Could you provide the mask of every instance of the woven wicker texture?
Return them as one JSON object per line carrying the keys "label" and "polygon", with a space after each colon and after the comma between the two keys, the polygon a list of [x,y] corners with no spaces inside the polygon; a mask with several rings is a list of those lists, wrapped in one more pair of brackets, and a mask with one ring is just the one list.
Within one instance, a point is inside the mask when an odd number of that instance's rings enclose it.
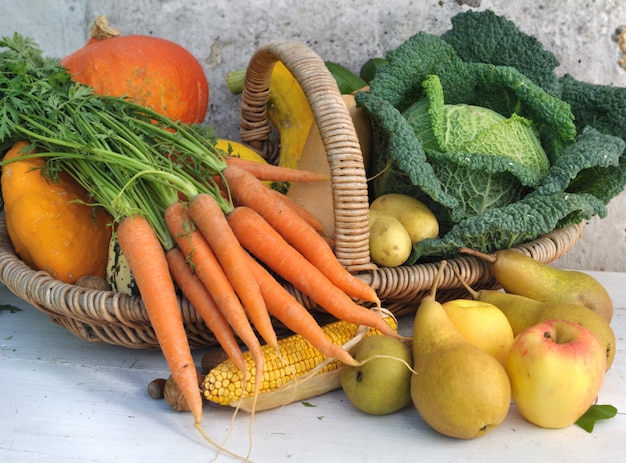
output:
{"label": "woven wicker texture", "polygon": [[[242,97],[241,118],[241,140],[267,153],[275,152],[271,139],[272,129],[267,116],[268,89],[273,66],[279,59],[291,71],[302,87],[310,103],[326,149],[331,170],[335,224],[335,253],[342,264],[374,288],[386,305],[397,315],[406,315],[415,311],[422,297],[431,287],[438,267],[437,263],[421,264],[391,268],[378,268],[369,258],[368,200],[365,168],[353,123],[333,78],[326,68],[322,59],[309,48],[299,42],[277,41],[260,48],[250,60]],[[53,321],[65,327],[77,337],[92,342],[103,342],[133,348],[158,348],[157,341],[140,298],[62,283],[44,272],[33,270],[16,255],[7,233],[5,216],[3,212],[0,216],[0,280],[15,294],[50,316]],[[496,287],[485,263],[473,257],[462,256],[449,260],[438,289],[438,299],[443,301],[467,295],[452,270],[455,266],[469,285],[476,289]],[[541,262],[548,263],[567,252],[582,235],[583,225],[578,225],[555,231],[516,248]],[[215,345],[216,340],[186,299],[181,298],[180,303],[190,344],[194,348]],[[307,297],[288,285],[291,293],[317,316],[321,323],[329,320],[327,314],[315,307]],[[277,325],[278,334],[285,333],[284,327]]]}
{"label": "woven wicker texture", "polygon": [[358,139],[350,116],[333,77],[326,69],[324,61],[310,49],[301,43],[286,41],[278,41],[261,48],[254,54],[249,65],[243,90],[240,136],[241,140],[257,147],[268,148],[271,126],[267,116],[268,89],[274,64],[278,60],[282,61],[300,84],[312,108],[328,158],[330,167],[335,223],[335,254],[342,264],[352,272],[375,268],[369,257],[368,196],[365,169]]}

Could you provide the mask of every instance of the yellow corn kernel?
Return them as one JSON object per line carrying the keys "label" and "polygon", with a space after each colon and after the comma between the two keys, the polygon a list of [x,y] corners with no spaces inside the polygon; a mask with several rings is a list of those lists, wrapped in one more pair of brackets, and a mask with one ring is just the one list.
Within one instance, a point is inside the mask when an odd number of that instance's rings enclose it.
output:
{"label": "yellow corn kernel", "polygon": [[[301,336],[296,334],[278,341],[279,352],[267,345],[262,346],[265,358],[263,378],[259,395],[276,390],[293,380],[309,373],[325,361],[326,357]],[[246,351],[244,355],[248,377],[244,390],[243,372],[235,366],[231,360],[227,360],[218,365],[207,374],[202,384],[202,391],[205,398],[209,401],[223,405],[230,405],[242,398],[247,398],[253,396],[256,377],[254,360],[250,352]],[[358,326],[344,321],[336,321],[321,328],[332,342],[341,346],[356,336]],[[341,364],[338,360],[332,360],[314,374],[316,376],[338,370]],[[378,330],[370,329],[365,336],[380,334]],[[395,327],[395,320],[388,318],[384,319]]]}

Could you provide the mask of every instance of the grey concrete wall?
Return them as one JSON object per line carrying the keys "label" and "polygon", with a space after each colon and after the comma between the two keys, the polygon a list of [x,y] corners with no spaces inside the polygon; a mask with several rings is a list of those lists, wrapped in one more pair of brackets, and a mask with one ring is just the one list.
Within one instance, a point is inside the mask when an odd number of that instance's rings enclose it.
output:
{"label": "grey concrete wall", "polygon": [[[621,55],[613,36],[617,28],[626,25],[626,2],[619,0],[549,0],[533,1],[487,0],[461,1],[411,0],[344,0],[340,2],[328,0],[303,1],[287,0],[131,0],[0,0],[0,34],[4,36],[16,31],[35,39],[47,55],[61,57],[84,45],[95,15],[105,14],[112,25],[127,33],[155,35],[175,41],[190,50],[204,65],[211,87],[211,100],[207,118],[221,136],[237,138],[240,100],[229,94],[224,82],[227,71],[246,67],[251,54],[261,45],[274,39],[288,38],[304,42],[325,59],[340,62],[357,72],[364,60],[395,47],[419,30],[439,34],[450,27],[450,17],[471,7],[467,4],[479,4],[478,9],[491,9],[510,18],[526,32],[535,35],[561,61],[559,71],[590,82],[626,86],[626,72],[616,64]],[[572,251],[555,263],[563,267],[626,272],[626,192],[609,204],[609,216],[603,220],[592,219],[586,228],[585,235]]]}

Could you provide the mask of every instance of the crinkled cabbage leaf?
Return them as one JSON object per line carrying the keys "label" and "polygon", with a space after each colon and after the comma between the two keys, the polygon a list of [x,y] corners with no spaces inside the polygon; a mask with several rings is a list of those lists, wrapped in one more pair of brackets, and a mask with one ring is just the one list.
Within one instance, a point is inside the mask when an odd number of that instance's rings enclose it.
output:
{"label": "crinkled cabbage leaf", "polygon": [[[451,29],[440,36],[420,32],[386,55],[386,63],[378,69],[369,90],[356,93],[356,102],[370,116],[374,137],[371,190],[374,196],[392,192],[409,194],[425,202],[441,221],[441,237],[416,244],[409,263],[452,255],[460,245],[490,251],[531,240],[556,228],[604,215],[609,201],[624,190],[626,183],[626,160],[624,154],[626,134],[626,89],[580,82],[570,76],[558,77],[554,71],[559,61],[534,38],[522,32],[510,20],[486,10],[481,12],[471,11],[454,16]],[[540,180],[528,181],[521,167],[499,160],[483,147],[470,155],[462,150],[443,151],[436,124],[445,124],[441,105],[477,105],[495,111],[506,119],[518,117],[531,123],[551,166]],[[437,128],[432,134],[419,130],[419,138],[403,114],[410,106],[427,98],[429,76],[436,76],[441,85],[443,100],[431,106],[430,122]],[[476,165],[468,171],[470,157]]]}

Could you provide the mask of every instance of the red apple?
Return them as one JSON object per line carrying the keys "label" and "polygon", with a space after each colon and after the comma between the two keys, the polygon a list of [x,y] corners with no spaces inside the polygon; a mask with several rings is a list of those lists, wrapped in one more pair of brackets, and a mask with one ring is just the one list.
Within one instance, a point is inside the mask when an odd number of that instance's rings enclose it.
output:
{"label": "red apple", "polygon": [[505,366],[511,382],[512,390],[512,398],[523,417],[534,424],[546,428],[562,428],[573,424],[594,402],[601,387],[606,369],[606,357],[604,347],[593,333],[579,324],[564,320],[549,320],[530,327],[518,334],[510,350]]}

